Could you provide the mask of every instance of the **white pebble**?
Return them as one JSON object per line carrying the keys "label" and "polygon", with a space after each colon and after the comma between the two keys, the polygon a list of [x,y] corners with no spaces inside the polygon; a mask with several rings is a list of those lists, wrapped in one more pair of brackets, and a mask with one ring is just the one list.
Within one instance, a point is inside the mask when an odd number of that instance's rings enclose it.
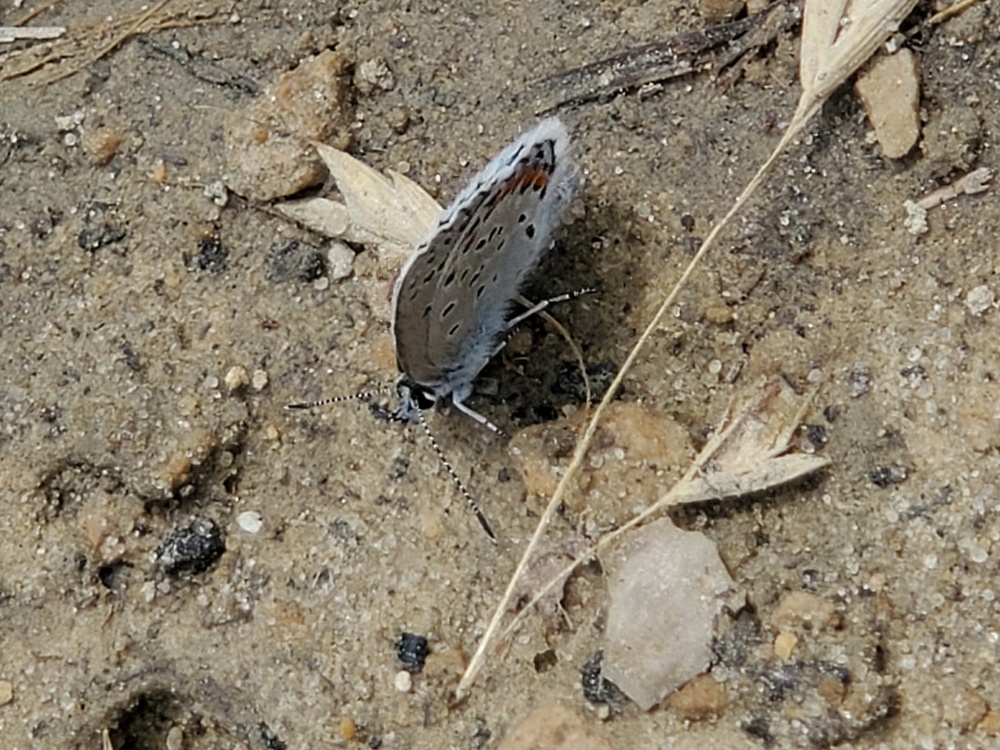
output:
{"label": "white pebble", "polygon": [[394,679],[394,685],[397,690],[402,693],[409,693],[412,689],[412,675],[408,672],[404,670],[397,673]]}
{"label": "white pebble", "polygon": [[329,269],[329,278],[334,281],[338,281],[347,277],[351,274],[353,262],[355,258],[354,252],[344,244],[339,242],[332,242],[327,252],[328,265]]}
{"label": "white pebble", "polygon": [[242,366],[238,365],[230,368],[224,376],[226,385],[229,391],[233,391],[246,385],[249,381],[249,376],[246,369]]}
{"label": "white pebble", "polygon": [[980,316],[994,304],[995,298],[994,292],[987,285],[981,285],[969,291],[966,297],[965,303],[968,310],[975,316]]}
{"label": "white pebble", "polygon": [[256,534],[261,530],[263,523],[261,515],[255,511],[244,511],[238,515],[236,520],[239,527],[248,533],[252,534]]}
{"label": "white pebble", "polygon": [[255,391],[261,391],[268,385],[269,379],[268,374],[263,370],[255,370],[252,377],[252,386]]}

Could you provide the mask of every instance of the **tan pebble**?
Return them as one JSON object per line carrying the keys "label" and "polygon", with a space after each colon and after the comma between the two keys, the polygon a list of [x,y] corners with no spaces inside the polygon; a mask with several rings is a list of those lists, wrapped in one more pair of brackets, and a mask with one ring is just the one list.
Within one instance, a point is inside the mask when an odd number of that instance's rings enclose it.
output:
{"label": "tan pebble", "polygon": [[976,727],[976,731],[992,736],[1000,735],[1000,712],[990,709]]}
{"label": "tan pebble", "polygon": [[228,187],[238,194],[263,201],[292,194],[321,183],[327,178],[328,172],[309,143],[317,140],[338,149],[347,148],[351,141],[353,120],[350,98],[347,94],[346,59],[341,53],[327,50],[281,76],[246,109],[232,112],[226,123],[224,136]]}
{"label": "tan pebble", "polygon": [[168,169],[166,163],[161,159],[157,159],[154,163],[150,175],[150,179],[157,184],[162,184],[166,182],[168,178]]}
{"label": "tan pebble", "polygon": [[4,680],[0,680],[0,706],[6,705],[12,702],[14,697],[13,686],[11,682]]}
{"label": "tan pebble", "polygon": [[184,435],[183,442],[167,460],[161,472],[161,479],[172,493],[190,482],[193,468],[201,465],[219,445],[218,436],[210,430],[204,429],[195,429]]}
{"label": "tan pebble", "polygon": [[82,146],[90,158],[93,165],[102,166],[106,164],[114,157],[122,140],[122,135],[113,129],[106,127],[102,127],[86,133],[82,137]]}
{"label": "tan pebble", "polygon": [[559,703],[551,703],[540,707],[519,722],[503,739],[496,750],[612,750],[612,747],[599,727],[569,708]]}
{"label": "tan pebble", "polygon": [[843,701],[846,694],[846,686],[841,680],[831,675],[822,678],[817,687],[817,692],[831,707],[836,708],[840,706]]}
{"label": "tan pebble", "polygon": [[669,706],[683,719],[689,721],[703,721],[717,719],[724,714],[728,705],[728,696],[725,686],[717,682],[708,674],[694,678],[669,697]]}
{"label": "tan pebble", "polygon": [[917,59],[909,49],[900,49],[896,54],[879,56],[866,71],[859,75],[855,86],[865,108],[884,156],[890,159],[899,159],[906,155],[916,143],[920,134],[919,104],[920,94],[919,65]]}
{"label": "tan pebble", "polygon": [[805,591],[791,591],[784,595],[772,617],[773,624],[782,632],[791,631],[797,629],[808,629],[820,630],[836,623],[836,608],[832,603],[820,597]]}
{"label": "tan pebble", "polygon": [[267,372],[261,369],[258,369],[253,372],[251,383],[254,390],[260,392],[268,385],[269,379]]}
{"label": "tan pebble", "polygon": [[953,684],[942,688],[939,693],[942,709],[942,717],[947,724],[956,728],[966,731],[977,725],[987,714],[989,707],[984,698],[977,692],[965,684]]}
{"label": "tan pebble", "polygon": [[793,633],[783,632],[777,635],[774,641],[773,649],[776,656],[784,661],[789,660],[799,640]]}
{"label": "tan pebble", "polygon": [[741,11],[744,5],[744,0],[699,0],[698,4],[699,14],[707,23],[714,24],[722,22],[731,19]]}
{"label": "tan pebble", "polygon": [[726,324],[732,321],[734,317],[732,309],[727,305],[720,303],[707,306],[704,310],[704,317],[707,322],[714,325],[721,325]]}
{"label": "tan pebble", "polygon": [[229,391],[234,391],[248,384],[249,380],[249,376],[245,367],[238,365],[228,370],[224,377],[226,385]]}
{"label": "tan pebble", "polygon": [[355,739],[357,735],[357,727],[354,721],[351,717],[345,717],[340,720],[338,727],[338,732],[342,740],[346,742],[349,742]]}

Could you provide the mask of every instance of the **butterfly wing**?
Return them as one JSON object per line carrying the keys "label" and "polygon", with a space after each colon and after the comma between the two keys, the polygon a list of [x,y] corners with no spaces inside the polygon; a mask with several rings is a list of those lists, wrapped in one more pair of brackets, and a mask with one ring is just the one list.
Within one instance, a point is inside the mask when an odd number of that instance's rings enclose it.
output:
{"label": "butterfly wing", "polygon": [[508,308],[519,287],[549,245],[551,232],[578,186],[577,172],[569,154],[569,138],[562,123],[551,117],[517,140],[490,162],[469,184],[442,215],[434,232],[418,246],[403,268],[394,290],[393,336],[398,365],[404,374],[439,397],[470,384],[492,356],[499,336],[505,331]]}

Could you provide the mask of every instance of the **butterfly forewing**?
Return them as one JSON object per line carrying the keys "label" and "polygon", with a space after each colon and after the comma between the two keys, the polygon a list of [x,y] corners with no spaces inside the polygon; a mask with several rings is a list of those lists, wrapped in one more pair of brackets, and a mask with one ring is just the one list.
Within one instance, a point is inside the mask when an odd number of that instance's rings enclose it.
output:
{"label": "butterfly forewing", "polygon": [[548,247],[551,230],[577,187],[577,175],[568,155],[568,138],[562,124],[550,118],[503,151],[470,184],[443,214],[436,230],[416,250],[403,269],[394,293],[394,340],[399,367],[405,375],[441,396],[471,382],[489,359],[506,325],[508,308],[521,283]]}

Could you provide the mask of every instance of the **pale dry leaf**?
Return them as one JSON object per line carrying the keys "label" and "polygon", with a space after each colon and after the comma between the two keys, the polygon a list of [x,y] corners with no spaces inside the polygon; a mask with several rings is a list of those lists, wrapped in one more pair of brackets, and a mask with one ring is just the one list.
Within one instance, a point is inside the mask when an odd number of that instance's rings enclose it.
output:
{"label": "pale dry leaf", "polygon": [[712,453],[701,474],[680,482],[670,503],[674,505],[753,494],[791,482],[826,466],[830,462],[824,457],[796,452],[790,453],[791,439],[811,398],[802,401],[781,379],[773,379],[763,383],[753,398],[740,407],[720,432],[725,438],[712,447]]}
{"label": "pale dry leaf", "polygon": [[419,185],[403,175],[390,170],[384,175],[344,152],[322,144],[316,144],[317,151],[329,170],[343,198],[343,202],[324,198],[313,198],[282,203],[275,207],[281,214],[323,235],[371,247],[385,260],[400,261],[432,230],[442,211],[441,206]]}

